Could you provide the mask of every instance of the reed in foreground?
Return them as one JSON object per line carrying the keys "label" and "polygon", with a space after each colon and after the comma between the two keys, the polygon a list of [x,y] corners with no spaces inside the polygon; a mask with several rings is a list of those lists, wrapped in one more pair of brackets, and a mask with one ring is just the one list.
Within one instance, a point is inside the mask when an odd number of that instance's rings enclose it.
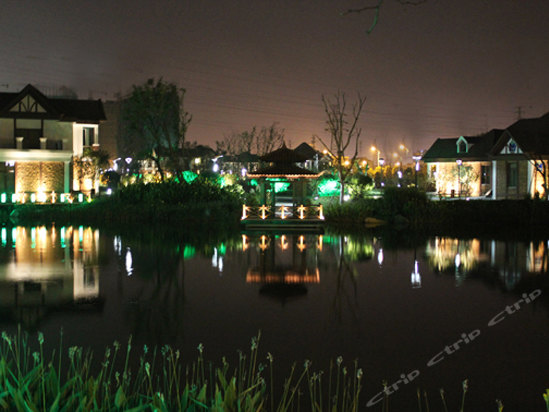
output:
{"label": "reed in foreground", "polygon": [[[310,410],[314,412],[329,411],[347,411],[354,412],[365,409],[360,403],[361,381],[363,373],[356,360],[349,371],[340,357],[330,364],[329,373],[313,371],[310,361],[305,361],[302,368],[294,364],[281,388],[274,388],[274,357],[268,353],[264,364],[258,356],[259,335],[252,339],[250,351],[246,354],[239,352],[237,365],[232,368],[224,357],[218,367],[204,360],[202,343],[198,347],[198,358],[190,364],[184,364],[179,351],[167,346],[150,349],[145,345],[140,354],[134,354],[131,337],[124,348],[116,341],[106,349],[101,362],[94,361],[92,351],[73,346],[64,350],[62,332],[58,348],[45,357],[43,334],[37,333],[37,344],[29,341],[28,335],[19,331],[14,337],[3,332],[0,344],[0,406],[3,410],[32,411],[240,411],[282,411]],[[429,410],[428,394],[418,391],[418,411]],[[464,410],[467,383],[464,382],[460,412]],[[381,406],[383,411],[389,411],[388,395]],[[549,411],[549,389],[543,395]],[[448,411],[443,390],[441,396],[444,411]],[[503,411],[503,404],[498,401],[498,412]],[[38,350],[31,351],[31,346]]]}

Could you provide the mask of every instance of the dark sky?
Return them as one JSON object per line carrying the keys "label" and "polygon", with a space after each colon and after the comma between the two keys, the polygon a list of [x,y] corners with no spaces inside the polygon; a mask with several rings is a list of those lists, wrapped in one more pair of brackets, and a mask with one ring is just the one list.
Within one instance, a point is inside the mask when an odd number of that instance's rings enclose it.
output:
{"label": "dark sky", "polygon": [[186,108],[193,116],[188,139],[212,145],[226,134],[276,122],[286,130],[287,139],[294,147],[314,134],[323,135],[325,120],[320,96],[343,90],[352,101],[358,91],[367,98],[362,120],[364,154],[374,142],[386,153],[394,152],[402,141],[413,151],[427,148],[436,138],[475,134],[489,129],[506,127],[517,119],[519,106],[524,117],[535,117],[549,111],[549,0],[430,0],[419,6],[401,6],[394,0],[386,0],[377,26],[371,36],[365,33],[371,22],[372,14],[339,15],[341,11],[369,1],[303,0],[196,0],[188,1],[108,0],[84,1],[2,0],[0,11],[1,91],[18,91],[27,83],[35,84],[47,93],[62,85],[73,88],[84,98],[113,99],[116,92],[127,93],[132,84],[141,83],[148,78],[161,76],[187,89]]}

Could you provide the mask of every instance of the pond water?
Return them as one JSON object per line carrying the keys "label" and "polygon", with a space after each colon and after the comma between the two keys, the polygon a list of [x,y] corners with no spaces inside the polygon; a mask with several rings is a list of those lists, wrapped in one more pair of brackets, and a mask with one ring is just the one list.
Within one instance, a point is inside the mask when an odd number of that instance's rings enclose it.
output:
{"label": "pond water", "polygon": [[3,227],[0,233],[0,329],[14,334],[19,324],[33,336],[42,330],[51,349],[57,346],[62,328],[64,345],[91,347],[100,359],[107,345],[133,337],[133,347],[170,344],[180,349],[189,363],[196,359],[198,344],[204,344],[206,358],[218,363],[223,355],[234,360],[238,349],[248,352],[251,338],[261,331],[260,354],[264,358],[269,351],[275,359],[277,381],[287,376],[293,361],[300,367],[309,358],[315,370],[329,370],[329,360],[342,356],[344,364],[352,370],[355,358],[363,372],[362,410],[380,410],[381,403],[376,403],[384,380],[399,387],[389,396],[390,410],[416,410],[416,388],[427,390],[432,410],[441,410],[439,388],[444,388],[450,409],[458,410],[463,379],[470,381],[465,410],[496,410],[495,399],[502,399],[506,410],[545,410],[542,394],[549,385],[549,288],[547,240],[521,241],[474,239],[431,238],[403,247],[385,236],[251,233],[215,240],[195,242],[157,232],[121,236],[91,227]]}

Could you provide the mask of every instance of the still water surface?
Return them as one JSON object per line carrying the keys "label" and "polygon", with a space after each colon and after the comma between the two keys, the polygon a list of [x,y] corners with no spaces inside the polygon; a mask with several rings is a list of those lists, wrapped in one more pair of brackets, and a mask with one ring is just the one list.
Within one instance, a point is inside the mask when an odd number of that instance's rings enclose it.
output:
{"label": "still water surface", "polygon": [[[463,379],[469,379],[468,410],[495,410],[495,399],[503,399],[506,410],[545,410],[541,393],[549,386],[549,323],[548,240],[525,242],[496,240],[431,238],[413,247],[401,248],[369,233],[363,236],[276,234],[238,234],[228,239],[200,243],[153,235],[117,236],[91,227],[2,227],[0,234],[0,328],[13,334],[19,324],[32,335],[41,330],[52,348],[57,345],[62,327],[65,345],[91,347],[100,359],[107,345],[133,337],[134,347],[169,344],[178,347],[191,363],[196,357],[196,347],[202,342],[207,359],[217,362],[224,356],[234,360],[238,349],[248,351],[251,338],[261,331],[260,351],[264,357],[268,350],[274,357],[279,381],[286,376],[292,363],[311,359],[314,369],[329,369],[329,360],[341,356],[350,370],[356,358],[363,372],[362,410],[379,410],[380,404],[368,409],[368,402],[375,403],[383,380],[399,387],[390,397],[391,410],[414,410],[417,387],[427,390],[433,410],[439,410],[438,389],[444,387],[450,408],[457,411]],[[398,383],[402,373],[409,377],[409,384]]]}

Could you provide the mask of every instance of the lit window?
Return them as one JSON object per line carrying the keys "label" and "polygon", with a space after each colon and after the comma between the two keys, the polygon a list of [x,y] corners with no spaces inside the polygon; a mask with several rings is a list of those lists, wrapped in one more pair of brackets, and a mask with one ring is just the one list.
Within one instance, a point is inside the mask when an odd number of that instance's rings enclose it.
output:
{"label": "lit window", "polygon": [[95,131],[93,127],[84,127],[83,130],[83,145],[84,147],[91,146],[95,143]]}

